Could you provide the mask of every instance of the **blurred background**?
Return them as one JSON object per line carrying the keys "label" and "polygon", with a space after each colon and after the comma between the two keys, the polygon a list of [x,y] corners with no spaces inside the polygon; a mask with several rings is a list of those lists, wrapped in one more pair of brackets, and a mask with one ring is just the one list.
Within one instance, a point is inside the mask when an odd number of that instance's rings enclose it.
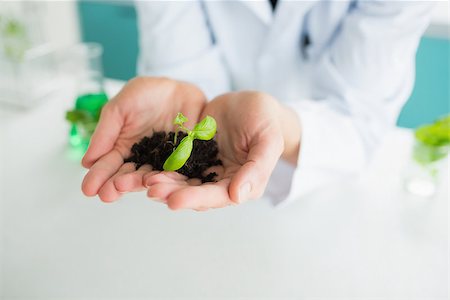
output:
{"label": "blurred background", "polygon": [[[449,113],[450,26],[448,1],[437,1],[429,28],[421,40],[416,59],[417,69],[414,91],[397,120],[398,126],[383,145],[361,180],[332,185],[293,204],[287,209],[276,210],[266,201],[249,202],[236,209],[213,210],[204,215],[189,211],[176,213],[140,194],[129,194],[113,205],[106,205],[96,199],[85,199],[80,190],[80,183],[86,171],[80,166],[80,159],[96,124],[101,107],[129,79],[135,76],[138,53],[138,31],[134,2],[124,0],[72,1],[0,1],[0,299],[141,299],[144,294],[159,299],[169,296],[194,296],[189,299],[214,299],[209,297],[247,295],[279,300],[281,295],[322,296],[326,299],[357,299],[362,294],[381,299],[448,299],[448,163],[450,118],[416,131],[410,131]],[[435,142],[437,134],[447,138],[444,145]],[[442,179],[435,175],[443,168]]]}
{"label": "blurred background", "polygon": [[[417,77],[414,91],[398,120],[398,126],[412,128],[422,124],[434,121],[438,116],[443,115],[449,111],[449,63],[450,43],[449,38],[448,1],[437,3],[431,26],[422,40],[417,56]],[[138,50],[136,15],[133,2],[119,1],[81,1],[75,5],[81,41],[100,42],[104,48],[104,70],[107,77],[126,80],[136,75],[136,61]]]}
{"label": "blurred background", "polygon": [[[127,80],[136,75],[136,62],[138,54],[138,33],[135,10],[133,1],[93,1],[84,1],[41,2],[37,1],[20,3],[2,2],[0,9],[0,16],[15,15],[19,20],[26,16],[27,27],[32,29],[29,35],[33,37],[35,43],[42,42],[51,45],[52,49],[64,49],[78,42],[96,42],[103,46],[103,54],[102,59],[104,75],[108,78]],[[431,24],[421,42],[417,55],[417,71],[415,88],[408,102],[404,108],[398,120],[398,125],[402,127],[413,128],[425,123],[429,123],[449,112],[449,63],[450,43],[449,38],[448,1],[441,1],[436,3]],[[58,26],[54,26],[57,19]]]}
{"label": "blurred background", "polygon": [[[450,49],[449,32],[449,5],[448,1],[436,3],[431,25],[426,34],[423,38],[417,56],[417,75],[415,88],[411,97],[398,119],[398,126],[411,128],[434,121],[437,117],[446,114],[449,110],[449,64]],[[83,1],[75,4],[76,11],[81,40],[101,43],[105,49],[104,56],[104,65],[105,75],[108,77],[126,80],[136,75],[136,60],[138,53],[137,31],[135,10],[132,2],[120,1]]]}

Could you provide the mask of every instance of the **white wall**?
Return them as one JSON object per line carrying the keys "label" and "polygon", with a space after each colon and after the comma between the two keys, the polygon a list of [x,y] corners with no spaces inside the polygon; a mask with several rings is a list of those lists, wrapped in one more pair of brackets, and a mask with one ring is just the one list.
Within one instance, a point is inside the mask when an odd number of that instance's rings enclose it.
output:
{"label": "white wall", "polygon": [[55,44],[58,48],[62,48],[80,41],[78,14],[75,0],[55,1],[31,1],[27,0],[11,1],[4,1],[0,0],[0,16],[13,17],[26,22],[29,27],[28,30],[31,34],[32,41],[41,42],[49,42]]}
{"label": "white wall", "polygon": [[426,33],[427,35],[432,36],[446,38],[450,38],[450,18],[449,13],[450,9],[449,0],[442,0],[440,1],[435,1],[435,6],[432,14],[431,23]]}
{"label": "white wall", "polygon": [[69,1],[51,1],[43,2],[46,7],[44,25],[45,23],[45,33],[48,40],[54,43],[58,46],[63,47],[76,43],[80,41],[80,35],[78,13],[75,0],[71,0]]}

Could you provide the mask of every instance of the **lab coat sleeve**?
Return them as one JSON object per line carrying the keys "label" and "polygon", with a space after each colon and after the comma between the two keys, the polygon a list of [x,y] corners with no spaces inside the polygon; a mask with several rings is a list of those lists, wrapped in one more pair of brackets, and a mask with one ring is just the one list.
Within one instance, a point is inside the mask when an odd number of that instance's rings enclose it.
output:
{"label": "lab coat sleeve", "polygon": [[[278,203],[288,203],[339,178],[357,175],[363,170],[377,145],[385,132],[394,126],[399,113],[410,94],[413,86],[415,71],[415,55],[420,38],[427,26],[431,4],[424,1],[411,2],[401,1],[359,1],[350,10],[333,38],[320,55],[313,59],[313,79],[312,99],[287,104],[297,112],[302,125],[302,136],[298,164],[296,168],[281,160],[277,166],[267,189],[269,195]],[[286,181],[288,175],[292,180]]]}
{"label": "lab coat sleeve", "polygon": [[229,79],[218,48],[213,41],[213,37],[208,25],[208,21],[203,6],[200,1],[136,1],[140,34],[139,38],[140,50],[138,64],[138,71],[139,75],[156,76],[164,76],[193,83],[200,87],[210,99],[229,90],[230,86]]}

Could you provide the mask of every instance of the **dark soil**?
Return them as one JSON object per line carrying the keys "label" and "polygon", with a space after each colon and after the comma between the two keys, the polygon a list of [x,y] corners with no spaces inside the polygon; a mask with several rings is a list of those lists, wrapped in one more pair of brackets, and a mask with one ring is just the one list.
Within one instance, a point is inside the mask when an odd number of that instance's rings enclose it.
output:
{"label": "dark soil", "polygon": [[[173,142],[175,132],[168,133],[161,131],[155,133],[149,137],[145,137],[139,142],[134,144],[131,149],[131,156],[124,161],[127,162],[134,162],[137,170],[143,165],[147,164],[152,166],[154,170],[158,170],[162,171],[164,163],[179,143],[187,134],[183,132],[178,132],[177,141],[175,146]],[[203,183],[208,182],[214,182],[217,175],[215,172],[205,173],[207,169],[213,166],[222,165],[222,162],[217,158],[218,152],[217,142],[214,140],[205,141],[201,140],[194,140],[193,149],[191,155],[183,167],[176,171],[190,178],[199,178]]]}

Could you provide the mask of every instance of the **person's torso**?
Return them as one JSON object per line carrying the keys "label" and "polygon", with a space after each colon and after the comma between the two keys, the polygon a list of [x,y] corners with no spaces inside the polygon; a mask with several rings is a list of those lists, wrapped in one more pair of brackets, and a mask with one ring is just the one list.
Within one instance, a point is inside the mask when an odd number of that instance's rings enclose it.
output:
{"label": "person's torso", "polygon": [[328,47],[336,34],[343,19],[348,13],[352,0],[338,1],[279,1],[273,13],[269,0],[262,1],[204,1],[204,6],[215,41],[222,53],[234,89],[255,89],[267,92],[282,100],[289,101],[300,96],[308,97],[309,75],[315,64],[319,61],[322,51]]}

